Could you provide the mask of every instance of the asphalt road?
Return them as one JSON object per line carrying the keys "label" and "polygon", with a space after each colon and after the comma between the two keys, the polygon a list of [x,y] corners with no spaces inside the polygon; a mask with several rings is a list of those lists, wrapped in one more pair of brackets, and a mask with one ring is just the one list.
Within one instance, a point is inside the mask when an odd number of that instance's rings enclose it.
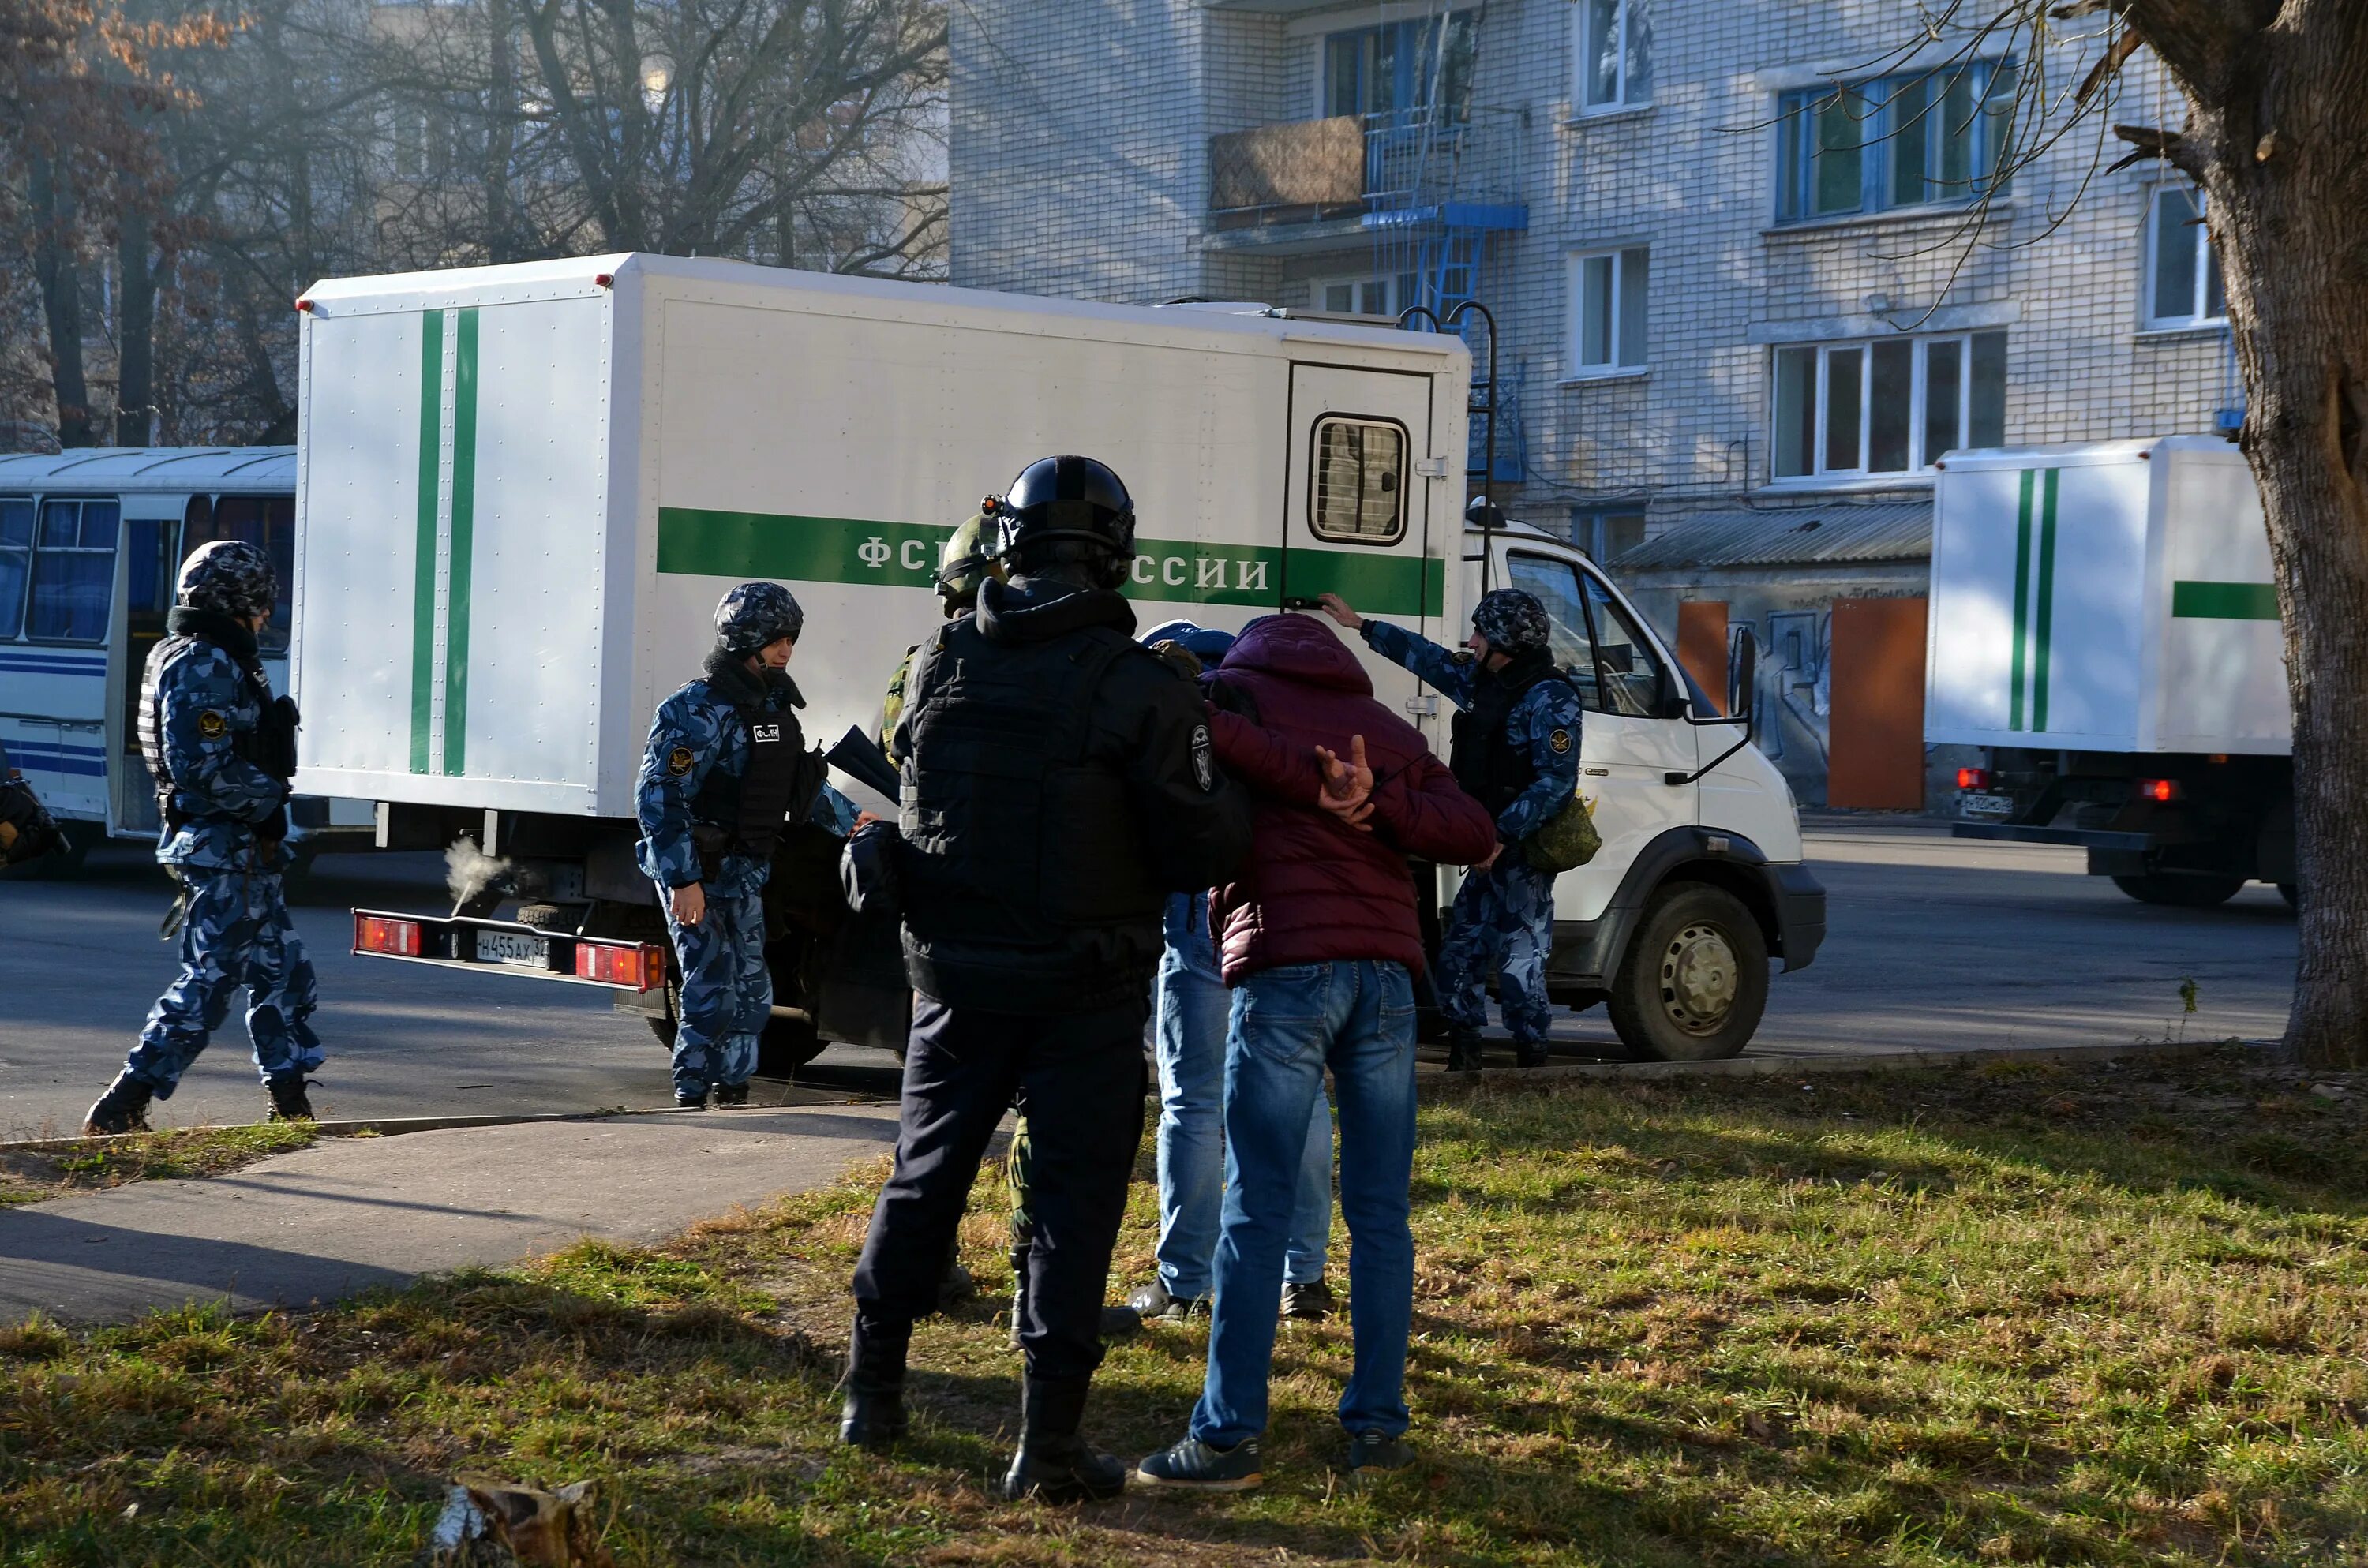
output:
{"label": "asphalt road", "polygon": [[[2295,954],[2294,918],[2271,888],[2254,886],[2217,911],[2142,907],[2083,871],[2078,851],[1954,841],[1924,825],[1880,820],[1813,824],[1808,853],[1829,893],[1829,936],[1812,968],[1778,976],[1754,1051],[1783,1054],[2129,1042],[2143,1040],[2274,1036],[2283,1028]],[[559,1111],[666,1103],[666,1057],[640,1018],[611,1012],[603,993],[352,958],[347,909],[356,904],[428,909],[442,896],[439,858],[409,855],[328,858],[297,894],[296,920],[318,968],[324,1006],[315,1020],[330,1056],[313,1097],[323,1115],[363,1117]],[[120,1061],[174,963],[155,934],[169,886],[137,846],[108,846],[71,881],[0,881],[0,1140],[69,1133]],[[260,1094],[234,1013],[231,1028],[151,1118],[159,1126],[255,1120]],[[894,1093],[894,1063],[885,1053],[835,1047],[801,1079],[873,1094]],[[1558,1017],[1557,1042],[1572,1057],[1619,1054],[1600,1010]],[[2195,982],[2198,1011],[2185,1017],[2179,989]]]}

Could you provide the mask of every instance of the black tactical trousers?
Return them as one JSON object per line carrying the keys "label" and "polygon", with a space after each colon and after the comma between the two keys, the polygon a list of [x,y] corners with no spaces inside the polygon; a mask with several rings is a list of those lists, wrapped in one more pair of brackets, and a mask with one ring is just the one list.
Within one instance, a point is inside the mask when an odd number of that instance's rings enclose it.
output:
{"label": "black tactical trousers", "polygon": [[1084,1015],[1016,1015],[953,1007],[917,995],[906,1057],[895,1165],[876,1206],[853,1285],[859,1318],[883,1328],[905,1324],[935,1309],[942,1266],[994,1130],[1019,1089],[1029,1110],[1033,1233],[1019,1336],[1030,1378],[1087,1378],[1102,1358],[1099,1325],[1109,1266],[1143,1129],[1144,1077],[1142,1047],[1148,1001]]}

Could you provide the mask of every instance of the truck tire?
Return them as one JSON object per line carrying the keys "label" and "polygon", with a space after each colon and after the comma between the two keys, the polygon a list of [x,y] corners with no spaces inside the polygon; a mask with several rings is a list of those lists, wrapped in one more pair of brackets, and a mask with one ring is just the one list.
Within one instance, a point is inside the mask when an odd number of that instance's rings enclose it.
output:
{"label": "truck tire", "polygon": [[575,933],[582,927],[588,907],[586,903],[528,903],[519,905],[513,917],[516,923],[539,930]]}
{"label": "truck tire", "polygon": [[1761,1017],[1768,994],[1769,971],[1765,937],[1757,920],[1740,901],[1722,889],[1700,883],[1679,883],[1660,889],[1651,899],[1620,963],[1606,1006],[1615,1031],[1635,1060],[1701,1061],[1735,1057],[1745,1048]]}
{"label": "truck tire", "polygon": [[770,1018],[759,1037],[755,1075],[765,1078],[785,1080],[821,1053],[827,1043],[821,1039],[811,1018],[787,1018],[777,1017]]}
{"label": "truck tire", "polygon": [[2168,907],[2211,908],[2225,903],[2241,890],[2247,880],[2240,877],[2157,873],[2133,876],[2116,875],[2111,879],[2124,894],[2141,903]]}

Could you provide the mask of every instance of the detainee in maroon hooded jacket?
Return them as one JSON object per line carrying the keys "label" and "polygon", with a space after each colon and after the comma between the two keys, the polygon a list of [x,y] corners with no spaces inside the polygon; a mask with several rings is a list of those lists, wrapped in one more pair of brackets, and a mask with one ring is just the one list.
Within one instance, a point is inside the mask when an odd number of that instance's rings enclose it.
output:
{"label": "detainee in maroon hooded jacket", "polygon": [[[1227,772],[1251,785],[1255,801],[1252,850],[1235,879],[1212,896],[1212,919],[1229,987],[1262,968],[1340,960],[1371,959],[1392,960],[1420,975],[1426,966],[1409,857],[1448,865],[1485,860],[1495,846],[1495,827],[1485,808],[1463,790],[1417,731],[1374,699],[1369,675],[1346,645],[1324,622],[1307,615],[1281,614],[1252,622],[1205,682],[1216,705],[1212,728],[1215,752]],[[1363,831],[1316,807],[1324,776],[1312,748],[1321,746],[1345,758],[1360,735],[1373,779]]]}
{"label": "detainee in maroon hooded jacket", "polygon": [[[1288,613],[1252,622],[1209,677],[1213,749],[1253,798],[1251,853],[1211,900],[1222,974],[1232,992],[1225,1068],[1224,1124],[1231,1169],[1212,1267],[1213,1286],[1207,1372],[1187,1436],[1137,1467],[1145,1485],[1234,1492],[1259,1484],[1274,1336],[1290,1221],[1313,1106],[1329,1070],[1339,1119],[1338,1201],[1349,1230],[1353,1369],[1338,1406],[1352,1475],[1411,1465],[1404,1383],[1415,1265],[1407,1207],[1415,1134],[1413,979],[1425,966],[1410,858],[1466,864],[1486,858],[1497,841],[1490,813],[1463,791],[1415,730],[1376,701],[1363,666],[1326,623]],[[1365,756],[1344,791],[1326,791],[1317,751]],[[1338,792],[1352,822],[1318,799]]]}

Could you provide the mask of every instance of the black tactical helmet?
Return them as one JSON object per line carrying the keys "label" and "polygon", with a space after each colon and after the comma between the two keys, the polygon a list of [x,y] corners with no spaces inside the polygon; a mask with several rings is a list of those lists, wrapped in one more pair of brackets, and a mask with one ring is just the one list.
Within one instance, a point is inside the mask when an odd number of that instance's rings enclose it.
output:
{"label": "black tactical helmet", "polygon": [[998,528],[996,553],[1007,560],[1021,550],[1042,543],[1064,540],[1099,545],[1122,562],[1134,557],[1135,516],[1133,502],[1119,476],[1104,463],[1081,456],[1063,455],[1039,460],[1025,468],[993,511]]}

